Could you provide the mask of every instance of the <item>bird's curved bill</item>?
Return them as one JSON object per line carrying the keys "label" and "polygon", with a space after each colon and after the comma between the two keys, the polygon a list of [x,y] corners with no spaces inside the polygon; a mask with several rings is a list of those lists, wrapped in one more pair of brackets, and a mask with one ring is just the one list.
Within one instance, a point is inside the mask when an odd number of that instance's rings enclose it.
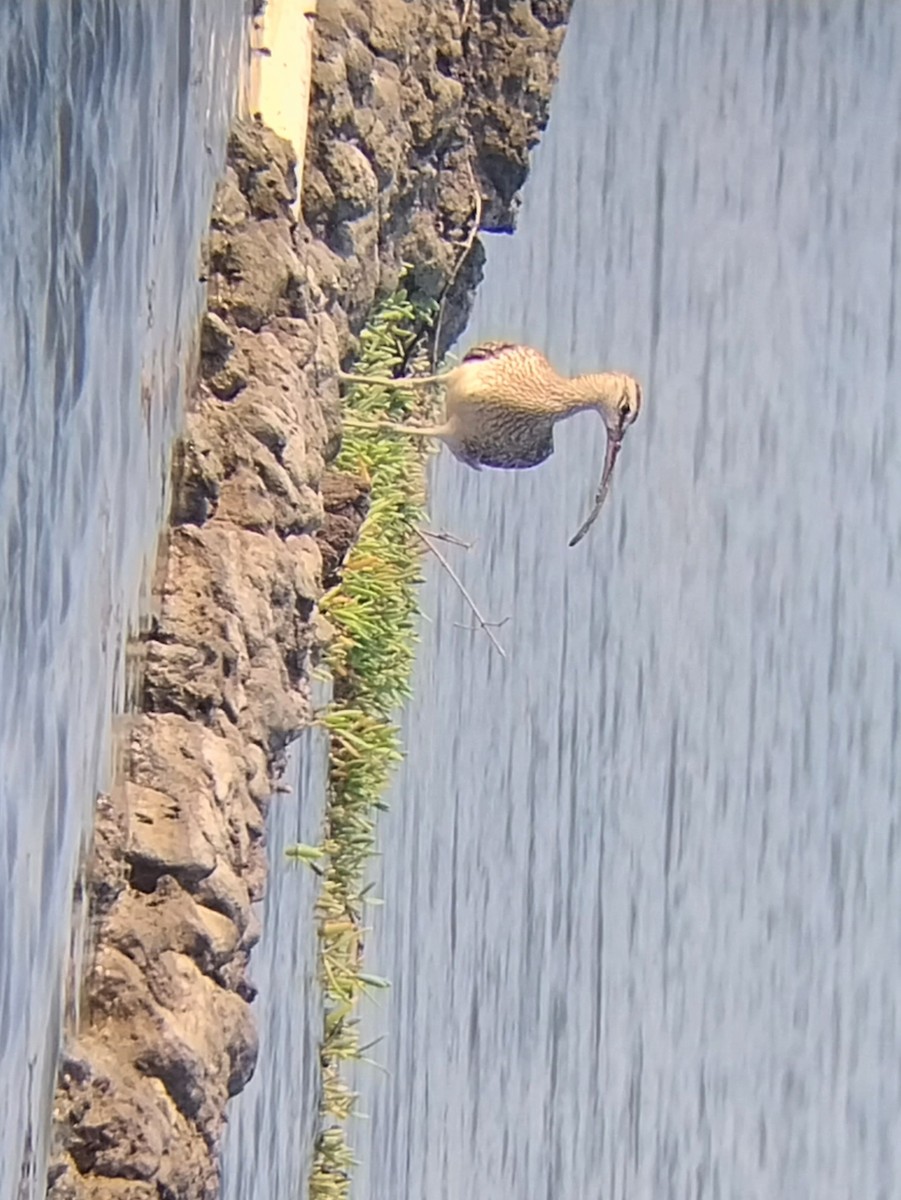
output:
{"label": "bird's curved bill", "polygon": [[603,471],[599,486],[595,496],[592,510],[577,532],[569,542],[570,547],[575,546],[587,533],[598,517],[608,494],[614,466],[622,444],[623,431],[615,432],[608,430],[607,435],[607,444]]}

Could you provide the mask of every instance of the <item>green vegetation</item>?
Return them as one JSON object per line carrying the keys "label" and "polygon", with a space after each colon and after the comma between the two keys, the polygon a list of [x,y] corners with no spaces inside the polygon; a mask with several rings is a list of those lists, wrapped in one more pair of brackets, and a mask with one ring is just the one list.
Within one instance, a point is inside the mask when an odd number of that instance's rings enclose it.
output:
{"label": "green vegetation", "polygon": [[[324,597],[320,607],[337,631],[327,660],[334,682],[334,701],[321,717],[330,734],[329,772],[324,841],[320,848],[296,847],[293,855],[311,863],[323,878],[318,910],[320,972],[326,1009],[321,1053],[322,1075],[321,1124],[310,1181],[310,1200],[340,1200],[347,1196],[354,1159],[343,1126],[353,1111],[356,1097],[341,1075],[341,1063],[364,1057],[368,1047],[361,1046],[354,1009],[363,993],[388,986],[386,981],[363,972],[364,911],[369,899],[363,881],[367,859],[375,853],[375,824],[390,775],[402,756],[399,733],[392,720],[408,695],[415,648],[422,545],[416,531],[424,515],[424,455],[416,439],[386,437],[363,428],[347,428],[337,467],[369,476],[372,505],[345,566],[341,584]],[[361,336],[361,352],[355,372],[383,376],[397,374],[424,324],[434,319],[434,310],[420,308],[401,289],[379,307]],[[413,393],[360,384],[345,399],[346,410],[357,418],[404,420],[421,410]]]}

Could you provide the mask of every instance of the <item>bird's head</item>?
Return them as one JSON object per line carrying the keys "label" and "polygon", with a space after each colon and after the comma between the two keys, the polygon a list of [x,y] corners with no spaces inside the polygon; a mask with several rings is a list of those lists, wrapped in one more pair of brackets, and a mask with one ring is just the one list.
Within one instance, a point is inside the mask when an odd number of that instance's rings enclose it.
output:
{"label": "bird's head", "polygon": [[642,393],[640,385],[634,377],[623,373],[611,373],[601,377],[604,381],[604,387],[598,407],[604,420],[607,433],[607,456],[602,484],[602,488],[606,486],[626,430],[634,423],[640,412],[642,401]]}
{"label": "bird's head", "polygon": [[618,373],[612,376],[612,386],[608,385],[602,411],[609,435],[621,438],[625,431],[637,418],[640,412],[642,401],[642,390],[637,380],[630,375]]}
{"label": "bird's head", "polygon": [[640,412],[642,401],[642,392],[639,382],[630,375],[619,373],[610,373],[596,378],[603,380],[603,386],[599,388],[600,396],[597,406],[604,420],[607,434],[607,445],[602,475],[591,513],[570,543],[571,547],[579,542],[597,518],[608,493],[615,463],[621,447],[625,432],[636,420]]}

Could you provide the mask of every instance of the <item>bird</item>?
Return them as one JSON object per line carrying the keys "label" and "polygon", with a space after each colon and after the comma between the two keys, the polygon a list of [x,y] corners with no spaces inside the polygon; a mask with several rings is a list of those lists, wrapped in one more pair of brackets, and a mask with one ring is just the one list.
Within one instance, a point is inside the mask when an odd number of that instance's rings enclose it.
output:
{"label": "bird", "polygon": [[439,439],[457,459],[472,468],[526,469],[544,462],[554,452],[553,435],[556,423],[588,409],[598,411],[606,424],[607,444],[604,466],[591,513],[569,544],[574,547],[594,523],[606,498],[613,469],[626,430],[639,417],[643,392],[636,378],[620,372],[591,373],[568,377],[558,374],[545,355],[531,346],[502,341],[482,342],[468,350],[458,365],[438,374],[386,377],[338,372],[340,382],[398,388],[444,386],[444,421],[430,425],[348,419],[349,426],[387,430],[416,437]]}

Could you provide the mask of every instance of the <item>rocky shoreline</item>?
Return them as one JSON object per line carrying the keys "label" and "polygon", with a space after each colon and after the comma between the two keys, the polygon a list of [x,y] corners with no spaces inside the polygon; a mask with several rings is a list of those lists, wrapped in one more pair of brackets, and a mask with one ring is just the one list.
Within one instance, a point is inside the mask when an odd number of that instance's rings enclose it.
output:
{"label": "rocky shoreline", "polygon": [[319,0],[301,221],[290,216],[296,177],[289,145],[257,122],[236,124],[214,206],[207,249],[208,311],[202,327],[200,376],[174,462],[172,519],[159,569],[158,612],[144,642],[142,708],[132,721],[123,784],[99,805],[90,888],[96,946],[84,985],[83,1024],[67,1045],[55,1103],[56,1146],[47,1193],[56,1200],[205,1200],[219,1194],[218,1153],[227,1100],[243,1088],[254,1070],[257,1045],[246,966],[258,935],[253,909],[266,880],[265,817],[285,748],[311,720],[309,675],[330,635],[316,602],[334,579],[366,509],[365,482],[329,470],[341,433],[336,369],[352,357],[356,337],[376,297],[392,290],[408,262],[415,292],[444,303],[438,355],[465,327],[484,257],[473,229],[510,230],[531,147],[543,127],[571,0]]}

